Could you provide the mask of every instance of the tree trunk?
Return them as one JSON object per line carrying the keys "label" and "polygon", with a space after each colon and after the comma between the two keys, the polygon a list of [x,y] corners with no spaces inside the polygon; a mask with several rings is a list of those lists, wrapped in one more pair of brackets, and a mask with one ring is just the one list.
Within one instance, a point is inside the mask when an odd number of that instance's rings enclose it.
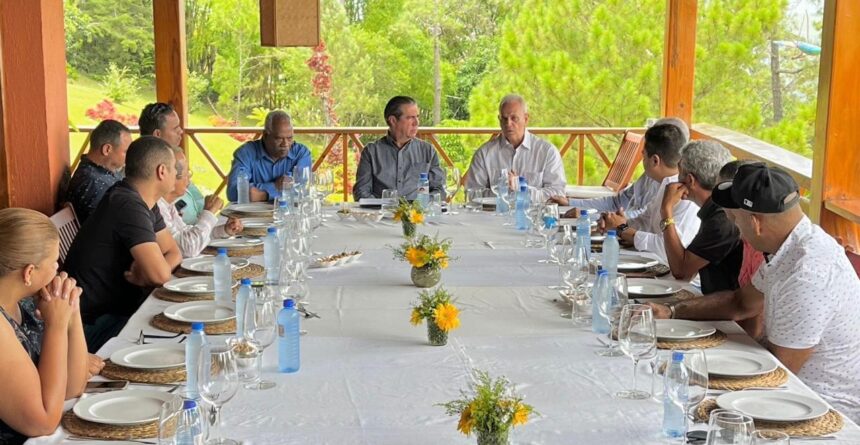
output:
{"label": "tree trunk", "polygon": [[771,72],[772,90],[773,116],[774,122],[780,122],[783,117],[783,108],[781,90],[780,70],[779,47],[777,43],[771,40]]}

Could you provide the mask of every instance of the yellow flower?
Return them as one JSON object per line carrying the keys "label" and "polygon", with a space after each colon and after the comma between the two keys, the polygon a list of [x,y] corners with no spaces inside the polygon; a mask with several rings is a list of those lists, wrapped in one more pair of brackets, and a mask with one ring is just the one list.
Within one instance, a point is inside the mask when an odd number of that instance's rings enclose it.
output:
{"label": "yellow flower", "polygon": [[408,247],[405,253],[405,257],[410,264],[415,267],[419,268],[424,266],[427,262],[427,257],[426,253],[422,250],[415,247]]}
{"label": "yellow flower", "polygon": [[434,252],[432,256],[435,259],[445,258],[446,254],[443,250],[439,249]]}
{"label": "yellow flower", "polygon": [[528,420],[528,416],[531,411],[528,407],[521,403],[518,403],[515,411],[513,415],[513,421],[512,423],[514,426],[526,424]]}
{"label": "yellow flower", "polygon": [[393,221],[401,221],[402,217],[402,212],[398,210],[399,211],[395,211],[393,219],[395,220]]}
{"label": "yellow flower", "polygon": [[417,308],[413,308],[411,315],[410,323],[415,326],[419,325],[422,321],[422,317],[421,314]]}
{"label": "yellow flower", "polygon": [[424,215],[420,212],[416,210],[410,210],[409,215],[409,221],[415,224],[422,224],[424,220]]}
{"label": "yellow flower", "polygon": [[441,268],[444,269],[448,267],[448,259],[446,258],[442,258],[439,263]]}
{"label": "yellow flower", "polygon": [[445,332],[455,329],[460,326],[460,321],[458,317],[459,311],[457,307],[450,303],[441,303],[434,309],[434,318],[437,326]]}
{"label": "yellow flower", "polygon": [[461,415],[458,425],[458,430],[462,432],[465,435],[470,435],[473,426],[472,411],[472,404],[471,404],[465,408]]}

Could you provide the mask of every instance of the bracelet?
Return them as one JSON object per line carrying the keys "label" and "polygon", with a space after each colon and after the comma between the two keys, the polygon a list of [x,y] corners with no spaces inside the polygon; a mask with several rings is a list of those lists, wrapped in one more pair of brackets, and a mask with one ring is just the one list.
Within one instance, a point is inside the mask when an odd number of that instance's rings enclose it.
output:
{"label": "bracelet", "polygon": [[676,317],[676,306],[680,303],[675,302],[677,303],[670,303],[666,305],[669,308],[670,312],[670,319],[675,319]]}
{"label": "bracelet", "polygon": [[623,224],[618,225],[615,230],[616,230],[616,234],[619,235],[629,227],[630,226],[626,223],[621,223]]}

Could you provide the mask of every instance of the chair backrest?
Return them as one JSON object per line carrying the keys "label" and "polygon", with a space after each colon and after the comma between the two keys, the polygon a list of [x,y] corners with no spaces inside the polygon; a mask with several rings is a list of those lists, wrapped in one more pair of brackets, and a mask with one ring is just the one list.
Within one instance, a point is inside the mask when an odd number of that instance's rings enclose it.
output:
{"label": "chair backrest", "polygon": [[71,204],[67,203],[62,210],[50,217],[51,220],[58,230],[60,241],[60,255],[59,260],[61,264],[65,261],[66,256],[73,241],[80,228],[80,224],[77,219]]}
{"label": "chair backrest", "polygon": [[854,252],[846,250],[846,254],[847,254],[849,260],[858,276],[860,276],[860,254],[858,254]]}
{"label": "chair backrest", "polygon": [[622,142],[615,159],[609,170],[605,179],[603,185],[617,192],[626,187],[631,181],[634,170],[642,158],[641,149],[641,145],[644,140],[643,135],[627,131],[623,137]]}

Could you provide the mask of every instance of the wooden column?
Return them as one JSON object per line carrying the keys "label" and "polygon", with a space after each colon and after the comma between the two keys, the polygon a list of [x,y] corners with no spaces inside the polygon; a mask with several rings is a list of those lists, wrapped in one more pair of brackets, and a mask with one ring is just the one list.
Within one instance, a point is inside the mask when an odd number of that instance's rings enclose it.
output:
{"label": "wooden column", "polygon": [[860,136],[860,66],[857,62],[860,57],[860,40],[857,36],[857,31],[860,27],[860,2],[853,0],[826,0],[825,5],[822,39],[822,51],[819,76],[818,101],[813,166],[812,200],[810,207],[810,217],[821,225],[828,233],[840,239],[848,246],[860,251],[860,181],[856,178],[860,170],[860,151],[857,146]]}
{"label": "wooden column", "polygon": [[[174,106],[183,126],[188,126],[187,80],[186,32],[185,23],[185,0],[153,0],[154,41],[155,49],[156,95],[159,102],[169,103]],[[181,145],[187,150],[187,145],[184,137]]]}
{"label": "wooden column", "polygon": [[694,90],[695,47],[696,37],[697,0],[667,0],[667,13],[666,17],[664,55],[661,95],[661,112],[664,117],[671,116],[678,117],[686,121],[688,125],[692,125],[692,114]]}
{"label": "wooden column", "polygon": [[56,210],[60,186],[69,165],[69,149],[63,0],[1,0],[0,5],[0,95],[2,99],[0,144],[0,207],[27,207],[50,215]]}

